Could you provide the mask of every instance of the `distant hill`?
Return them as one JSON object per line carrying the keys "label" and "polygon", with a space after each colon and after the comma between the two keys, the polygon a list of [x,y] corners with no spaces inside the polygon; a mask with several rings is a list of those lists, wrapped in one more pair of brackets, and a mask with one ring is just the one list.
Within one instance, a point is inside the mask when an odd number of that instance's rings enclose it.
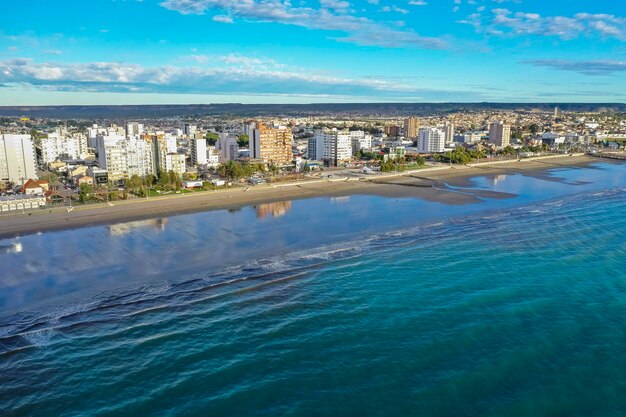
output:
{"label": "distant hill", "polygon": [[329,114],[396,115],[401,116],[476,110],[531,110],[552,111],[556,105],[563,111],[592,112],[600,111],[617,112],[626,112],[626,104],[620,103],[593,104],[577,103],[408,103],[347,103],[335,104],[217,104],[195,105],[113,105],[31,106],[8,106],[0,107],[0,116],[25,116],[33,118],[86,119],[152,118],[218,115],[248,116],[277,115],[302,115]]}

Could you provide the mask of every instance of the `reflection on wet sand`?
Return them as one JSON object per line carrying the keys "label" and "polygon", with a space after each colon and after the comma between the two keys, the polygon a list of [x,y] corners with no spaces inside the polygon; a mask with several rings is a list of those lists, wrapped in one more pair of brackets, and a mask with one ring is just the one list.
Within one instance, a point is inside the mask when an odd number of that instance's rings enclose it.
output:
{"label": "reflection on wet sand", "polygon": [[292,201],[284,201],[282,202],[266,203],[255,206],[256,210],[257,218],[264,218],[271,215],[273,217],[280,217],[284,215],[291,209],[292,205]]}
{"label": "reflection on wet sand", "polygon": [[492,181],[493,185],[497,185],[498,183],[506,181],[507,175],[505,174],[501,174],[499,175],[495,175],[492,179]]}
{"label": "reflection on wet sand", "polygon": [[19,242],[15,242],[17,243],[13,243],[6,245],[4,245],[0,246],[0,253],[11,253],[15,254],[17,253],[21,253],[23,249],[22,244]]}
{"label": "reflection on wet sand", "polygon": [[331,203],[338,204],[345,203],[349,202],[350,198],[350,196],[343,196],[341,197],[331,197],[330,199]]}
{"label": "reflection on wet sand", "polygon": [[147,228],[151,228],[158,231],[164,231],[166,226],[168,222],[168,218],[160,218],[158,219],[153,219],[137,221],[122,223],[117,224],[108,226],[109,234],[113,236],[121,236],[125,235],[129,233],[135,229]]}

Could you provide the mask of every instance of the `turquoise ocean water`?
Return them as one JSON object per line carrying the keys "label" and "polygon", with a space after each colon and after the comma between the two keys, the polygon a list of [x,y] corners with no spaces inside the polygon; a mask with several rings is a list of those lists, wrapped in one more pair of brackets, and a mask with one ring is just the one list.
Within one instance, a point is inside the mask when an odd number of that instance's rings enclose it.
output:
{"label": "turquoise ocean water", "polygon": [[[22,286],[16,269],[22,264],[40,272],[32,257],[47,249],[58,256],[81,232],[101,254],[114,238],[134,257],[165,254],[190,222],[199,231],[198,219],[207,219],[207,212],[169,220],[170,232],[118,227],[113,235],[105,227],[52,233],[4,241],[2,288],[4,310],[0,320],[0,416],[303,416],[334,415],[499,416],[626,416],[626,193],[623,164],[557,172],[560,182],[517,176],[505,179],[476,178],[474,187],[516,190],[518,199],[486,202],[473,208],[444,208],[410,200],[392,201],[367,196],[349,201],[295,202],[288,213],[274,219],[256,218],[253,210],[222,214],[248,226],[228,230],[236,234],[248,229],[255,239],[266,230],[278,230],[272,247],[252,244],[238,248],[255,260],[244,265],[215,268],[209,260],[225,255],[236,246],[206,254],[206,263],[196,260],[179,269],[168,267],[169,279],[131,279],[147,266],[132,270],[122,254],[115,255],[122,267],[106,264],[89,279],[102,284],[87,296],[82,286],[61,276],[87,270],[78,256],[44,275],[40,284],[25,272]],[[327,237],[295,237],[312,233],[303,219],[314,212],[322,218],[333,212],[351,225]],[[351,224],[352,210],[379,213],[379,228],[365,227],[361,218]],[[201,232],[187,239],[213,247],[216,238]],[[42,291],[57,302],[53,307],[41,302]],[[415,222],[421,209],[428,221]],[[93,269],[98,267],[98,258],[89,258]]]}

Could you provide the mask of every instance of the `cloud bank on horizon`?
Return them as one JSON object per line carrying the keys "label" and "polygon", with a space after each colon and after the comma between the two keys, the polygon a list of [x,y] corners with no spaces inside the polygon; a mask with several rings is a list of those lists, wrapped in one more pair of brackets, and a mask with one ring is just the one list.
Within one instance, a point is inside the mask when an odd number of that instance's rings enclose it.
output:
{"label": "cloud bank on horizon", "polygon": [[548,2],[536,0],[165,0],[62,0],[63,6],[42,0],[34,0],[29,8],[29,19],[14,18],[24,12],[20,2],[11,1],[5,6],[0,33],[0,105],[237,102],[285,102],[496,101],[521,102],[564,101],[626,102],[626,6],[611,0],[577,0]]}

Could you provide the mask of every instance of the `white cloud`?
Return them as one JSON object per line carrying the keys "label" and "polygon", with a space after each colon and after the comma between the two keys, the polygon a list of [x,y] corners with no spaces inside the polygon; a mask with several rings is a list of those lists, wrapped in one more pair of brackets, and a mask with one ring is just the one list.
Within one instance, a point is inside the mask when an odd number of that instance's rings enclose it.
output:
{"label": "white cloud", "polygon": [[[448,42],[440,38],[422,36],[411,30],[400,30],[366,17],[361,17],[351,14],[348,3],[340,0],[322,0],[319,9],[305,6],[293,6],[290,1],[284,0],[165,0],[159,4],[164,8],[184,14],[196,14],[201,15],[207,12],[223,13],[231,17],[266,22],[270,22],[335,32],[346,33],[343,37],[339,36],[337,40],[355,43],[361,45],[392,47],[412,47],[434,49],[445,49],[449,47]],[[391,10],[401,13],[407,13],[404,9],[390,7]]]}
{"label": "white cloud", "polygon": [[182,67],[172,66],[146,67],[136,64],[109,62],[71,63],[38,62],[31,59],[17,59],[0,61],[0,87],[30,87],[45,91],[86,92],[188,94],[249,95],[335,97],[413,99],[429,95],[439,101],[453,98],[460,99],[465,97],[480,98],[476,92],[427,89],[404,83],[402,79],[385,79],[380,77],[362,78],[337,77],[304,69],[282,70],[279,65],[269,58],[253,58],[232,54],[218,59],[227,67]]}
{"label": "white cloud", "polygon": [[213,21],[223,23],[233,23],[233,18],[229,16],[223,15],[214,15],[212,19]]}
{"label": "white cloud", "polygon": [[604,60],[592,60],[586,61],[570,60],[548,59],[544,59],[542,60],[532,60],[522,61],[522,63],[551,69],[577,72],[581,74],[595,76],[613,75],[618,72],[626,72],[626,61]]}
{"label": "white cloud", "polygon": [[514,12],[503,8],[497,8],[492,10],[490,15],[484,16],[480,13],[473,13],[459,23],[471,24],[477,32],[485,32],[489,34],[501,36],[535,35],[544,36],[554,36],[566,40],[585,36],[587,37],[613,38],[626,42],[626,18],[605,14],[578,13],[571,17],[563,16],[545,16],[535,13]]}
{"label": "white cloud", "polygon": [[[158,67],[146,67],[136,64],[108,62],[98,62],[71,64],[57,63],[41,63],[28,59],[19,59],[0,61],[0,84],[4,85],[29,84],[50,90],[67,91],[153,92],[192,93],[289,93],[299,94],[320,93],[324,94],[345,93],[360,95],[364,93],[370,94],[375,91],[388,91],[407,92],[409,88],[389,81],[379,80],[354,79],[318,74],[303,70],[291,71],[283,71],[275,69],[278,65],[268,58],[250,58],[232,54],[219,58],[228,67],[196,68],[166,66]],[[194,55],[198,62],[207,62],[209,58],[202,55]]]}

